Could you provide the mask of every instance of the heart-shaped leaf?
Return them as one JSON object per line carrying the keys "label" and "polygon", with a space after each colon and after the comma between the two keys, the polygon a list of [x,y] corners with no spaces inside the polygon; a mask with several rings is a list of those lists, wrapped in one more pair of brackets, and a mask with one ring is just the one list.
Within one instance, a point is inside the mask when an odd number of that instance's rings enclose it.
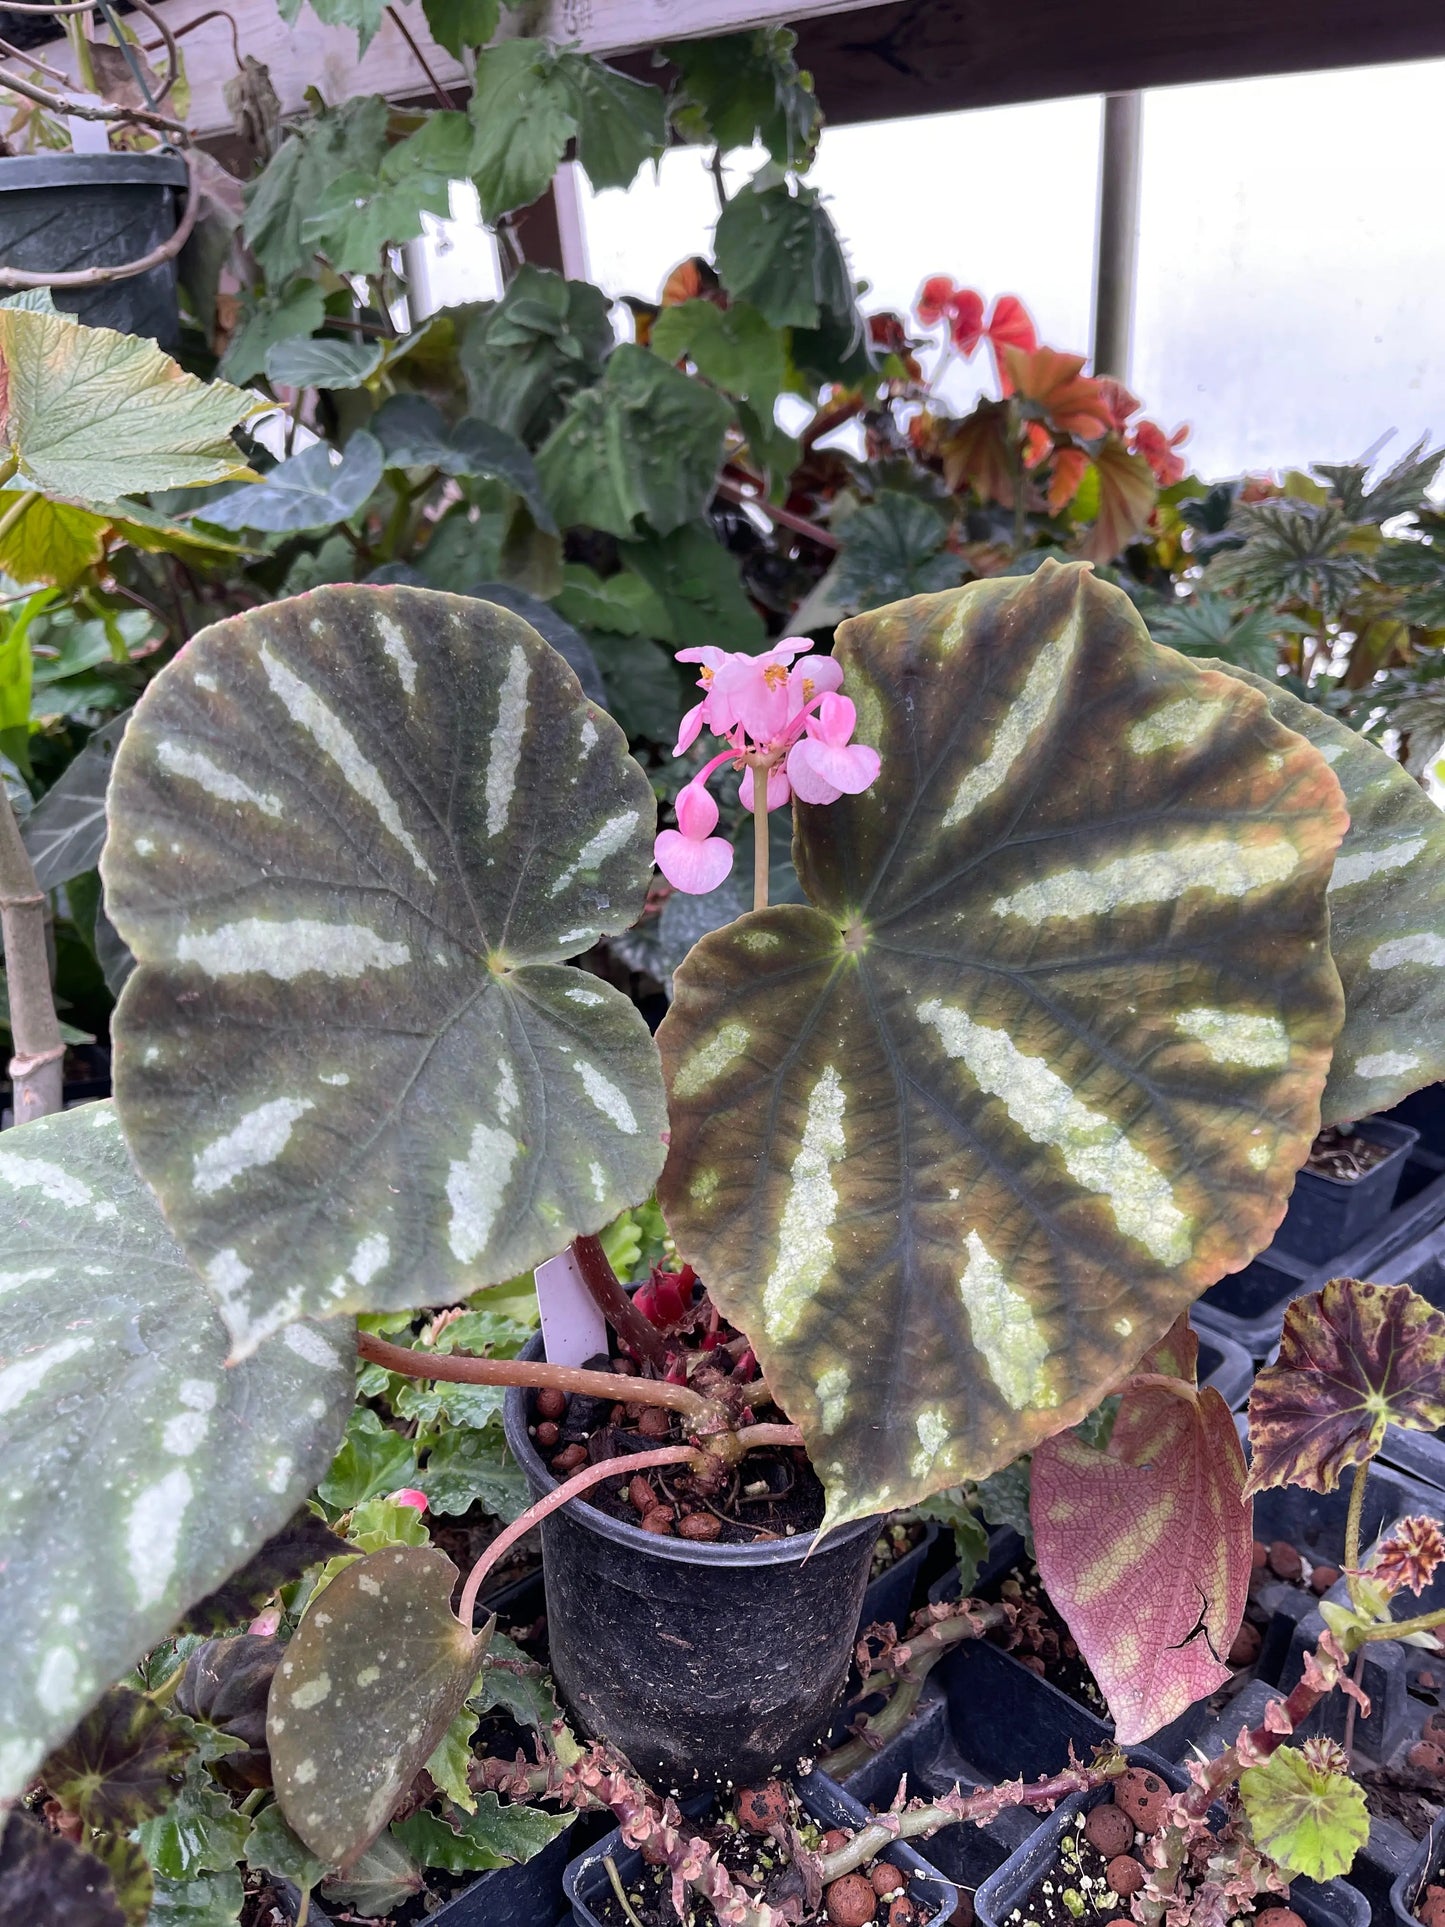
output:
{"label": "heart-shaped leaf", "polygon": [[1282,1745],[1265,1762],[1248,1768],[1240,1777],[1240,1792],[1254,1843],[1288,1875],[1324,1881],[1347,1873],[1370,1831],[1365,1791],[1343,1771],[1332,1771],[1311,1761],[1306,1750]]}
{"label": "heart-shaped leaf", "polygon": [[404,1547],[378,1551],[341,1571],[311,1605],[272,1680],[266,1728],[277,1794],[285,1819],[303,1843],[330,1867],[349,1867],[384,1828],[401,1797],[465,1702],[483,1658],[493,1622],[475,1636],[459,1623],[449,1604],[458,1575],[450,1560],[437,1550]]}
{"label": "heart-shaped leaf", "polygon": [[1273,682],[1219,661],[1212,665],[1263,691],[1277,720],[1309,740],[1330,764],[1344,792],[1351,820],[1330,881],[1330,945],[1344,988],[1347,1011],[1322,1102],[1323,1124],[1346,1122],[1389,1107],[1415,1090],[1445,1077],[1445,817],[1403,767],[1366,738]]}
{"label": "heart-shaped leaf", "polygon": [[116,1098],[129,1143],[180,1239],[215,1291],[240,1356],[296,1315],[447,1303],[527,1269],[648,1194],[661,1162],[665,1107],[658,1064],[643,1018],[600,979],[556,964],[636,917],[652,874],[653,792],[612,719],[585,700],[570,669],[524,622],[488,604],[424,590],[344,586],[279,603],[205,631],[151,684],[116,759],[104,869],[108,912],[139,960],[114,1019]]}
{"label": "heart-shaped leaf", "polygon": [[70,1111],[6,1132],[0,1152],[0,1456],[11,1470],[0,1536],[0,1622],[5,1628],[7,1666],[0,1670],[0,1799],[18,1793],[39,1761],[126,1668],[290,1517],[332,1458],[353,1396],[352,1335],[347,1324],[295,1325],[229,1371],[225,1329],[131,1165],[109,1103]]}
{"label": "heart-shaped leaf", "polygon": [[657,1036],[670,1086],[672,1144],[659,1195],[680,1250],[759,1351],[770,1387],[803,1431],[828,1487],[830,1522],[902,1505],[995,1467],[1086,1413],[1198,1293],[1268,1243],[1312,1134],[1342,1001],[1326,942],[1325,884],[1345,819],[1337,784],[1315,751],[1271,721],[1261,697],[1151,644],[1128,600],[1081,566],[1045,562],[1033,576],[980,583],[840,624],[835,654],[882,775],[864,796],[798,812],[797,872],[811,905],[753,913],[702,940],[675,975],[676,1000]]}
{"label": "heart-shaped leaf", "polygon": [[382,479],[384,460],[379,442],[364,430],[353,435],[342,455],[320,440],[276,466],[259,485],[253,484],[206,504],[199,514],[217,527],[282,533],[317,529],[351,519],[365,504]]}
{"label": "heart-shaped leaf", "polygon": [[1231,1414],[1219,1392],[1156,1371],[1154,1377],[1127,1381],[1107,1446],[1097,1450],[1072,1431],[1044,1441],[1033,1452],[1031,1510],[1040,1576],[1104,1693],[1122,1745],[1135,1744],[1171,1721],[1231,1677],[1222,1659],[1240,1628],[1250,1577],[1251,1510],[1242,1493],[1247,1469]]}
{"label": "heart-shaped leaf", "polygon": [[1277,1360],[1257,1374],[1248,1403],[1252,1462],[1248,1491],[1295,1484],[1321,1493],[1334,1490],[1345,1467],[1371,1459],[1391,1422],[1411,1430],[1435,1431],[1445,1424],[1445,1317],[1407,1285],[1381,1286],[1352,1279],[1338,1279],[1288,1304]]}

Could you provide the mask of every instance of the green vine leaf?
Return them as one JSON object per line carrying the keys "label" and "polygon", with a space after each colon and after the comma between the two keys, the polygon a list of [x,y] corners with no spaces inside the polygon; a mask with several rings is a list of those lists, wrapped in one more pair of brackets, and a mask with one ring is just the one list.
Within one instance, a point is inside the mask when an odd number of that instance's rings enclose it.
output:
{"label": "green vine leaf", "polygon": [[1272,722],[1261,697],[1151,644],[1128,600],[1082,566],[1045,562],[1036,573],[915,599],[839,626],[835,654],[882,775],[864,796],[797,812],[796,871],[810,903],[751,914],[701,940],[675,975],[676,999],[657,1036],[670,1089],[671,1147],[658,1195],[679,1248],[757,1349],[771,1387],[804,1434],[828,1489],[830,1523],[894,1508],[993,1469],[1086,1414],[1199,1292],[1267,1244],[1317,1125],[1317,1103],[1343,1012],[1328,948],[1325,885],[1345,820],[1337,783],[1313,749]]}
{"label": "green vine leaf", "polygon": [[1412,1430],[1434,1431],[1445,1425],[1445,1317],[1406,1285],[1381,1286],[1352,1279],[1338,1279],[1288,1304],[1276,1362],[1259,1371],[1250,1394],[1251,1492],[1296,1484],[1320,1493],[1334,1490],[1345,1467],[1373,1458],[1390,1423]]}
{"label": "green vine leaf", "polygon": [[500,0],[423,0],[423,9],[429,30],[437,43],[456,58],[462,58],[464,48],[483,48],[496,33],[500,16]]}
{"label": "green vine leaf", "polygon": [[592,57],[569,51],[561,56],[577,127],[577,153],[594,190],[628,188],[644,165],[661,157],[667,145],[667,100],[660,88],[621,72]]}
{"label": "green vine leaf", "polygon": [[388,105],[377,95],[353,97],[336,110],[322,110],[282,143],[259,179],[249,189],[242,233],[271,287],[281,287],[294,276],[314,269],[314,250],[302,237],[303,218],[316,207],[333,180],[351,170],[375,179],[387,148]]}
{"label": "green vine leaf", "polygon": [[426,1809],[392,1825],[391,1832],[422,1864],[456,1874],[524,1863],[540,1852],[572,1824],[576,1813],[555,1814],[521,1804],[502,1804],[494,1792],[481,1795],[476,1813],[466,1816],[457,1815],[451,1823]]}
{"label": "green vine leaf", "polygon": [[[467,177],[474,134],[465,113],[445,111],[428,115],[415,133],[386,150],[376,170],[351,169],[334,177],[301,216],[301,241],[323,252],[338,273],[376,274],[389,247],[411,241],[423,232],[423,212],[446,218],[450,215],[450,181]],[[271,373],[274,350],[267,358],[267,373]]]}
{"label": "green vine leaf", "polygon": [[772,326],[816,329],[830,317],[851,315],[855,305],[852,281],[837,233],[818,195],[809,188],[780,185],[748,187],[731,197],[716,226],[715,247],[718,272],[730,296],[750,302]]}
{"label": "green vine leaf", "polygon": [[476,134],[470,168],[485,222],[493,223],[512,210],[532,204],[546,189],[578,128],[572,95],[561,58],[543,40],[520,38],[478,53],[469,113]]}
{"label": "green vine leaf", "polygon": [[1368,739],[1271,681],[1221,662],[1213,665],[1263,691],[1277,720],[1312,743],[1330,764],[1344,792],[1351,820],[1330,881],[1330,945],[1345,993],[1347,1018],[1335,1051],[1322,1105],[1323,1124],[1345,1122],[1388,1108],[1445,1072],[1445,817],[1405,769]]}
{"label": "green vine leaf", "polygon": [[[637,916],[652,874],[653,792],[612,719],[585,700],[567,665],[521,620],[488,604],[414,589],[346,586],[275,604],[204,631],[147,689],[118,754],[109,796],[111,835],[103,862],[108,912],[138,960],[113,1021],[117,1102],[132,1152],[218,1302],[240,1356],[293,1317],[453,1302],[532,1266],[648,1194],[661,1163],[665,1105],[656,1055],[641,1015],[602,980],[558,965]],[[202,1038],[209,1068],[203,1089],[193,1074]]]}
{"label": "green vine leaf", "polygon": [[273,1677],[266,1727],[277,1796],[284,1818],[302,1842],[330,1867],[349,1868],[385,1827],[403,1793],[437,1747],[466,1700],[484,1656],[493,1621],[476,1637],[458,1622],[449,1603],[458,1575],[450,1560],[435,1550],[404,1547],[375,1552],[339,1573],[307,1613]]}
{"label": "green vine leaf", "polygon": [[662,309],[653,322],[648,346],[672,363],[687,354],[705,378],[731,394],[752,401],[769,415],[787,377],[786,343],[782,334],[744,301],[721,310],[712,302],[698,299]]}
{"label": "green vine leaf", "polygon": [[607,296],[591,284],[569,279],[526,263],[518,271],[499,301],[467,320],[458,349],[469,392],[471,413],[533,446],[545,437],[577,390],[597,380],[615,344]]}
{"label": "green vine leaf", "polygon": [[352,1333],[346,1322],[297,1326],[265,1343],[247,1363],[225,1370],[227,1342],[221,1320],[168,1232],[150,1190],[137,1178],[108,1103],[62,1113],[8,1132],[0,1156],[0,1230],[5,1248],[4,1291],[0,1293],[0,1457],[26,1471],[0,1526],[0,1621],[6,1628],[7,1664],[0,1677],[0,1799],[18,1793],[45,1753],[67,1735],[103,1691],[288,1519],[330,1461],[353,1397]]}
{"label": "green vine leaf", "polygon": [[537,463],[544,491],[561,526],[585,525],[628,538],[640,519],[664,536],[704,514],[717,474],[732,410],[724,399],[645,349],[624,342],[609,358],[601,384],[575,394],[567,413],[539,453]]}
{"label": "green vine leaf", "polygon": [[1254,1843],[1288,1875],[1324,1881],[1347,1873],[1370,1831],[1365,1791],[1344,1772],[1330,1771],[1313,1764],[1302,1749],[1282,1745],[1263,1763],[1246,1769],[1240,1779],[1240,1791]]}
{"label": "green vine leaf", "polygon": [[685,139],[726,148],[745,147],[759,140],[778,166],[801,171],[811,163],[822,125],[823,114],[815,97],[811,75],[800,69],[793,58],[797,35],[788,27],[772,27],[750,32],[675,43],[662,50],[681,75],[681,87],[673,105],[673,122]]}

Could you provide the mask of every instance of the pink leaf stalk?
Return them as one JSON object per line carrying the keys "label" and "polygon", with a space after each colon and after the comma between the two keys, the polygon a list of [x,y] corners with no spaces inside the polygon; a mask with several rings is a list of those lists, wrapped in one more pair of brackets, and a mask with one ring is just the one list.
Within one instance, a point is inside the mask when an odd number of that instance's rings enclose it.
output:
{"label": "pink leaf stalk", "polygon": [[850,741],[857,721],[854,705],[839,693],[843,671],[831,657],[797,661],[814,647],[807,637],[786,637],[758,656],[705,646],[679,651],[678,661],[699,664],[703,699],[683,717],[673,755],[685,755],[705,728],[727,744],[684,788],[676,800],[677,828],[658,833],[655,860],[670,884],[688,894],[704,894],[716,888],[732,870],[733,848],[714,833],[719,811],[705,784],[714,771],[729,763],[741,771],[739,799],[745,809],[754,810],[756,772],[765,772],[767,812],[789,805],[795,793],[802,801],[820,805],[866,789],[879,774],[878,752]]}

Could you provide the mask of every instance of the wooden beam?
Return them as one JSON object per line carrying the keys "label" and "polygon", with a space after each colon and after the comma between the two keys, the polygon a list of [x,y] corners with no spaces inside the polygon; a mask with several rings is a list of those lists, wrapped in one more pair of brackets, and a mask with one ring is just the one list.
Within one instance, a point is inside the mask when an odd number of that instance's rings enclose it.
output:
{"label": "wooden beam", "polygon": [[[357,94],[378,93],[395,100],[416,97],[427,91],[427,78],[395,22],[385,16],[365,55],[358,59],[355,32],[323,25],[306,5],[292,27],[285,25],[273,0],[224,0],[225,12],[235,19],[241,49],[267,66],[285,114],[301,110],[307,88],[315,87],[332,105]],[[601,55],[648,50],[672,40],[706,37],[805,17],[839,15],[858,9],[859,0],[667,0],[535,0],[531,6],[504,11],[502,37],[543,36]],[[230,134],[232,123],[223,88],[235,71],[230,21],[215,12],[218,0],[164,0],[158,10],[174,32],[205,15],[213,16],[182,38],[191,95],[188,123],[202,140]],[[467,91],[463,65],[433,42],[419,7],[413,0],[404,9],[407,26],[430,70],[443,85]],[[46,56],[68,68],[64,43],[56,42]]]}

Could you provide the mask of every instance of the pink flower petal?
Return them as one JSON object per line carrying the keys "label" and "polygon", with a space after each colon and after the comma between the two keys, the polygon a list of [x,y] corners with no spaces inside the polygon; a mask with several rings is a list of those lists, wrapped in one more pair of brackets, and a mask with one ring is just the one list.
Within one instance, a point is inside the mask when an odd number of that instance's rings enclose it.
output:
{"label": "pink flower petal", "polygon": [[787,758],[787,772],[794,794],[803,802],[817,805],[828,804],[837,801],[842,792],[815,770],[812,764],[812,754],[819,746],[810,738],[803,738],[794,745]]}
{"label": "pink flower petal", "polygon": [[675,659],[680,662],[697,662],[714,671],[726,660],[727,652],[715,646],[702,646],[678,651]]}
{"label": "pink flower petal", "polygon": [[735,652],[715,673],[710,697],[713,719],[711,725],[719,734],[739,723],[755,744],[768,742],[785,727],[790,709],[785,664],[772,660],[770,653],[755,657]]}
{"label": "pink flower petal", "polygon": [[280,1607],[271,1607],[266,1609],[250,1622],[247,1629],[249,1634],[260,1637],[273,1637],[281,1625],[282,1613]]}
{"label": "pink flower petal", "polygon": [[687,894],[705,894],[716,888],[730,872],[734,859],[733,849],[724,839],[715,837],[699,840],[688,837],[675,830],[663,830],[656,838],[654,854],[658,867],[675,888]]}
{"label": "pink flower petal", "polygon": [[823,697],[817,712],[816,720],[810,723],[808,732],[810,736],[834,747],[842,747],[850,741],[856,722],[856,707],[848,697],[830,693]]}
{"label": "pink flower petal", "polygon": [[691,745],[700,733],[708,710],[708,700],[704,699],[685,714],[681,721],[677,740],[672,753],[674,757],[681,756]]}
{"label": "pink flower petal", "polygon": [[424,1514],[429,1506],[426,1494],[415,1488],[401,1488],[388,1495],[392,1502],[413,1508],[419,1513]]}
{"label": "pink flower petal", "polygon": [[799,794],[803,795],[794,766],[794,758],[800,758],[800,766],[807,771],[806,781],[823,783],[837,792],[855,794],[867,789],[878,775],[880,764],[878,753],[866,745],[839,746],[813,738],[805,738],[796,745],[789,758],[789,773]]}
{"label": "pink flower petal", "polygon": [[690,840],[701,841],[710,836],[718,821],[718,806],[715,799],[702,783],[694,781],[684,787],[676,800],[675,809],[681,834]]}
{"label": "pink flower petal", "polygon": [[821,693],[839,689],[843,679],[843,669],[832,657],[821,657],[802,663],[795,664],[789,672],[788,684],[790,708],[790,719]]}
{"label": "pink flower petal", "polygon": [[[768,770],[767,791],[767,809],[769,813],[790,802],[792,791],[785,768],[779,763]],[[739,786],[739,798],[744,809],[751,813],[754,805],[754,770],[750,767],[745,770]]]}

